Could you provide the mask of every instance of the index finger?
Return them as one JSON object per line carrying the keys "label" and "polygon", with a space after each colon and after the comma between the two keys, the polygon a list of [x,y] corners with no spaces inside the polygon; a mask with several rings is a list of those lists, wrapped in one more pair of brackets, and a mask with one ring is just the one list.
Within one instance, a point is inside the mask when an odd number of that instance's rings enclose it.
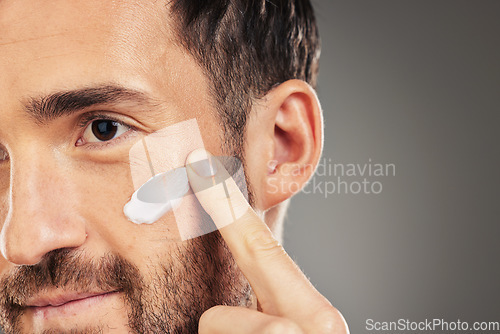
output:
{"label": "index finger", "polygon": [[[308,309],[314,312],[314,306],[323,306],[326,300],[318,293],[275,238],[270,230],[248,203],[235,182],[220,162],[206,151],[200,149],[192,152],[187,159],[187,172],[190,184],[198,199],[205,210],[211,217],[232,253],[239,267],[252,286],[263,310],[267,313],[275,315],[281,315],[296,313],[297,317],[305,317],[304,310],[297,310],[296,305],[308,305]],[[293,293],[294,303],[290,303],[290,293]]]}

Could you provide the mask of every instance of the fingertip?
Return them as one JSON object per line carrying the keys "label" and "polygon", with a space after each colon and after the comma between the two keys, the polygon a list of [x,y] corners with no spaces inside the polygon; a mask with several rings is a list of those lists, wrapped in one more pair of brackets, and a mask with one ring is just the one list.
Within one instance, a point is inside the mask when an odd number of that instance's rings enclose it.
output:
{"label": "fingertip", "polygon": [[211,217],[218,229],[228,225],[242,216],[248,209],[249,205],[245,197],[237,185],[235,181],[226,169],[223,163],[207,151],[203,149],[196,149],[187,156],[186,163],[186,169],[191,187],[198,200],[204,209]]}
{"label": "fingertip", "polygon": [[197,148],[189,153],[186,159],[186,163],[188,164],[205,159],[206,159],[211,155],[209,151],[208,151],[203,148]]}
{"label": "fingertip", "polygon": [[214,160],[214,156],[206,150],[202,148],[198,148],[189,154],[186,160],[186,166],[192,170],[199,176],[206,178],[212,177],[216,175],[218,171],[217,165]]}

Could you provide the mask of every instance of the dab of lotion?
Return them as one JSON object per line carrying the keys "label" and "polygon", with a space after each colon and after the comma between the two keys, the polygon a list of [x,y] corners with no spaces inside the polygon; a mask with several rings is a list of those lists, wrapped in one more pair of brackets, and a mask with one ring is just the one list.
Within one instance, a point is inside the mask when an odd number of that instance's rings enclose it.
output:
{"label": "dab of lotion", "polygon": [[155,222],[168,212],[178,206],[183,196],[188,192],[189,188],[188,180],[185,167],[175,169],[153,176],[150,180],[143,184],[132,196],[130,201],[125,205],[123,210],[128,219],[134,223],[139,224],[151,224]]}

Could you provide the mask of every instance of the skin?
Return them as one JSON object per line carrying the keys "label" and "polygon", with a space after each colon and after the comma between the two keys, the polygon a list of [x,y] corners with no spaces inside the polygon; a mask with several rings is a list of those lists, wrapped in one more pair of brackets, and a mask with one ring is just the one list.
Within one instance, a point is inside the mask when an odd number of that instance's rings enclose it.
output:
{"label": "skin", "polygon": [[[128,162],[128,151],[140,138],[165,127],[187,119],[196,118],[206,149],[215,155],[223,154],[222,133],[202,69],[175,41],[163,2],[142,1],[40,1],[0,1],[0,158],[5,151],[8,156],[0,165],[0,280],[12,278],[17,271],[40,265],[55,251],[62,249],[79,254],[85,262],[102,259],[111,253],[132,264],[144,287],[163,287],[165,295],[157,298],[173,301],[176,296],[169,286],[156,284],[157,273],[162,266],[170,266],[174,283],[188,287],[189,282],[217,272],[214,268],[223,267],[224,276],[218,277],[220,298],[198,304],[201,333],[347,333],[347,327],[338,311],[315,290],[279,244],[281,225],[287,202],[310,178],[319,159],[322,147],[322,119],[320,106],[314,91],[303,81],[291,80],[275,88],[253,107],[246,135],[245,157],[247,175],[255,200],[254,209],[250,208],[237,189],[230,186],[230,197],[244,213],[236,222],[219,230],[224,242],[216,243],[216,263],[206,263],[207,273],[189,264],[197,252],[214,251],[214,247],[196,249],[196,242],[168,242],[176,222],[171,214],[151,226],[136,225],[127,221],[121,210],[134,190]],[[123,293],[117,292],[82,312],[76,312],[66,318],[37,319],[32,312],[24,312],[19,321],[23,332],[84,330],[97,325],[106,333],[125,333],[133,331],[128,316],[132,309]],[[142,92],[148,99],[142,103],[125,101],[94,106],[63,116],[41,121],[26,111],[26,102],[56,92],[106,86],[111,84]],[[82,117],[97,110],[134,128],[106,143],[95,143],[79,123]],[[217,214],[222,196],[214,192],[211,197],[197,195],[202,206],[219,227],[220,218]],[[189,177],[193,190],[205,181],[191,170]],[[201,289],[195,293],[197,299],[204,301],[215,291]],[[244,290],[249,282],[253,290],[252,302],[248,304]],[[147,312],[158,312],[162,303],[153,303]],[[57,287],[49,286],[45,294],[53,294]],[[212,306],[227,300],[231,306]],[[145,295],[154,298],[153,292],[145,289]],[[181,328],[185,319],[175,318]],[[276,190],[276,184],[285,185]]]}

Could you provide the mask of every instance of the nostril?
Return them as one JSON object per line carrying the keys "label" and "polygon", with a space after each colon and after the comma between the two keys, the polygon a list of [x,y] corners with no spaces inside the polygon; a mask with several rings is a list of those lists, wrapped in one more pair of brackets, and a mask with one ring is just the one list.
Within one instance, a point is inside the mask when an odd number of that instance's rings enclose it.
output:
{"label": "nostril", "polygon": [[9,155],[8,155],[7,151],[0,146],[0,164],[8,160],[9,159]]}
{"label": "nostril", "polygon": [[27,243],[28,240],[18,233],[12,233],[13,231],[8,228],[3,228],[0,237],[0,241],[1,253],[4,258],[9,262],[16,265],[33,265],[39,262],[43,255],[37,248],[38,248],[36,243]]}

